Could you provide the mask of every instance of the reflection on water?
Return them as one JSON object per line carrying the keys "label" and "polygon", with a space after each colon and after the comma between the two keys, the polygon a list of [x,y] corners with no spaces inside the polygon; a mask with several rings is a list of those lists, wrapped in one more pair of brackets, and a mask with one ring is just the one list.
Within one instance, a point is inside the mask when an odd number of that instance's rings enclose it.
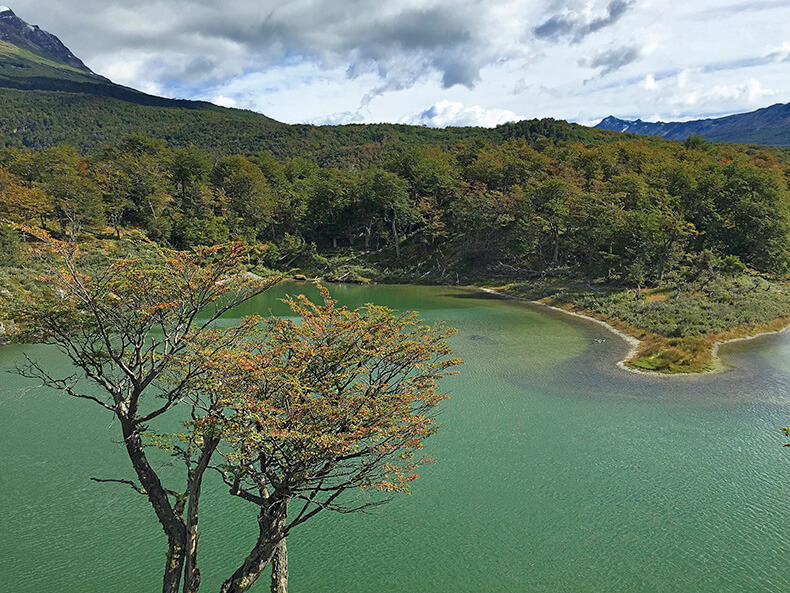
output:
{"label": "reflection on water", "polygon": [[[467,364],[446,385],[451,394],[441,415],[442,430],[427,443],[438,462],[426,468],[413,490],[373,516],[321,516],[291,537],[292,590],[318,593],[397,592],[412,593],[517,592],[748,592],[785,591],[790,585],[790,566],[785,557],[790,500],[784,489],[790,475],[790,452],[777,428],[790,423],[790,334],[722,347],[722,355],[737,368],[725,374],[677,378],[637,376],[614,366],[628,348],[602,327],[541,308],[459,288],[331,286],[332,294],[350,307],[372,302],[396,308],[418,310],[430,322],[444,321],[460,330],[452,342]],[[0,375],[0,501],[4,513],[3,536],[0,540],[0,580],[19,592],[132,593],[157,589],[164,542],[144,500],[125,488],[91,483],[88,477],[128,477],[129,472],[110,417],[88,404],[37,391],[14,375]],[[205,591],[216,590],[221,576],[243,556],[252,538],[250,509],[237,502],[229,504],[218,483],[209,482],[201,540]],[[287,308],[276,299],[303,289],[316,296],[311,286],[290,284],[254,301],[235,314],[286,314]],[[40,357],[52,355],[42,347],[0,349],[0,363],[5,369],[26,353]]]}

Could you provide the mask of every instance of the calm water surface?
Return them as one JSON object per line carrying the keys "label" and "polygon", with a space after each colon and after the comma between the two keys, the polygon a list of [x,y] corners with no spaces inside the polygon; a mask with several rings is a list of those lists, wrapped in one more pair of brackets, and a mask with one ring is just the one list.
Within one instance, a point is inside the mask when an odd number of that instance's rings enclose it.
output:
{"label": "calm water surface", "polygon": [[[416,309],[429,321],[446,321],[460,331],[452,342],[466,362],[460,375],[445,381],[452,397],[443,408],[441,432],[427,442],[438,463],[424,469],[410,496],[402,496],[373,516],[319,516],[289,538],[293,593],[668,592],[786,592],[790,586],[790,452],[777,428],[790,424],[790,334],[723,348],[723,354],[738,370],[716,376],[671,379],[635,376],[613,366],[627,347],[599,326],[515,302],[499,300],[458,288],[336,286],[332,293],[344,303],[355,307],[369,301],[400,309]],[[91,483],[89,477],[132,477],[110,415],[92,404],[36,389],[31,382],[2,372],[0,384],[0,591],[19,593],[139,593],[158,589],[165,541],[143,497],[120,485]],[[228,499],[219,484],[211,482],[205,499],[201,554],[205,591],[215,591],[222,577],[245,556],[254,535],[249,505]],[[63,360],[47,347],[0,348],[0,365],[8,370],[28,355],[65,368]],[[244,312],[284,313],[279,288],[245,307]]]}

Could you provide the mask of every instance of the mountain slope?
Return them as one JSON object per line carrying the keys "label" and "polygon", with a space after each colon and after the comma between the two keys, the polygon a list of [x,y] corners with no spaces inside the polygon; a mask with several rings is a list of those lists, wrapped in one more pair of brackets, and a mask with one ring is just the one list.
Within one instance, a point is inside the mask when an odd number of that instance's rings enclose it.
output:
{"label": "mountain slope", "polygon": [[221,110],[222,108],[206,102],[171,99],[153,96],[112,82],[104,77],[88,72],[84,72],[68,65],[36,54],[7,42],[0,41],[0,88],[33,91],[54,91],[103,96],[141,105],[195,109]]}
{"label": "mountain slope", "polygon": [[437,129],[397,124],[354,124],[339,126],[286,125],[251,111],[224,108],[205,103],[160,99],[166,104],[157,105],[86,93],[6,89],[0,88],[1,115],[0,120],[0,147],[28,148],[38,150],[63,143],[72,145],[84,152],[91,152],[105,144],[115,144],[126,134],[135,133],[166,140],[171,146],[193,145],[221,154],[254,154],[267,150],[280,157],[300,156],[324,166],[352,166],[376,160],[379,155],[396,146],[406,147],[431,145],[452,146],[459,143],[502,141],[513,138],[523,138],[532,143],[543,137],[561,141],[578,141],[590,146],[610,143],[624,138],[620,134],[549,119],[524,121],[491,128],[455,128]]}
{"label": "mountain slope", "polygon": [[691,134],[699,134],[711,141],[762,144],[785,147],[790,147],[790,103],[786,104],[777,104],[748,113],[737,114],[725,117],[684,122],[645,122],[639,119],[631,121],[609,116],[596,125],[595,128],[653,136],[677,140],[685,140]]}
{"label": "mountain slope", "polygon": [[61,143],[68,143],[86,152],[117,141],[126,134],[137,133],[163,139],[174,146],[195,145],[222,154],[242,153],[249,154],[267,150],[281,156],[303,156],[324,165],[342,163],[350,166],[375,159],[378,152],[393,145],[418,146],[430,144],[450,145],[474,140],[497,141],[518,137],[533,141],[543,137],[597,144],[610,142],[620,138],[616,134],[551,119],[526,121],[494,128],[458,128],[436,129],[414,126],[387,124],[332,126],[286,125],[255,112],[220,107],[206,102],[161,98],[119,85],[92,72],[54,36],[28,24],[6,7],[0,8],[0,146],[38,150]]}
{"label": "mountain slope", "polygon": [[35,25],[31,25],[20,18],[7,6],[0,6],[0,40],[11,44],[21,49],[26,50],[47,59],[54,60],[80,71],[93,74],[91,70],[64,45],[57,37]]}

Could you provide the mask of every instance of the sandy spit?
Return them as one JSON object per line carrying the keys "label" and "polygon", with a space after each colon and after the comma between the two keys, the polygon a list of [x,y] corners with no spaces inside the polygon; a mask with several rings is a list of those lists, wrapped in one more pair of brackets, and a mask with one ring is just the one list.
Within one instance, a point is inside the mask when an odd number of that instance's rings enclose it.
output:
{"label": "sandy spit", "polygon": [[599,319],[536,301],[500,292],[490,288],[478,287],[482,291],[490,294],[494,294],[504,298],[526,302],[599,324],[625,341],[629,346],[629,350],[623,359],[617,362],[618,367],[628,372],[641,375],[658,376],[667,378],[684,377],[695,377],[705,374],[728,371],[730,368],[719,359],[718,354],[720,346],[730,343],[753,340],[768,335],[773,335],[790,330],[790,326],[779,331],[765,332],[746,337],[738,338],[717,342],[714,345],[712,354],[715,365],[713,369],[699,373],[677,373],[671,374],[642,370],[626,365],[626,362],[635,356],[642,341],[617,329],[606,322]]}

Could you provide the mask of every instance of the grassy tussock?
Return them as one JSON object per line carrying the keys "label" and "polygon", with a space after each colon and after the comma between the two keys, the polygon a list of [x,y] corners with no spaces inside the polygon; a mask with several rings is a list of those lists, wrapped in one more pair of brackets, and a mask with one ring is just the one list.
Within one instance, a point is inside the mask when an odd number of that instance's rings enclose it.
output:
{"label": "grassy tussock", "polygon": [[529,283],[512,284],[501,288],[505,292],[591,316],[608,323],[617,329],[642,341],[635,357],[626,362],[629,366],[641,370],[664,373],[696,373],[718,370],[721,364],[714,356],[715,343],[780,330],[790,325],[790,284],[786,282],[749,274],[735,277],[719,278],[703,285],[691,284],[680,287],[665,287],[637,292],[633,289],[623,290]]}

